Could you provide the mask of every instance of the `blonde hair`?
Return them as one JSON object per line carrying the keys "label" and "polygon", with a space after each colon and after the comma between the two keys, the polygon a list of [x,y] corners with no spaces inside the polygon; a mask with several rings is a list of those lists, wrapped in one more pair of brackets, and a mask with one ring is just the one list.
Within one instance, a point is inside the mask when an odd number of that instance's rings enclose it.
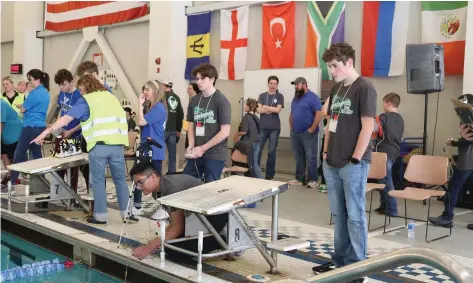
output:
{"label": "blonde hair", "polygon": [[150,101],[151,105],[150,104],[150,108],[154,106],[156,104],[160,102],[163,103],[163,104],[167,111],[167,106],[164,88],[163,84],[160,81],[156,80],[148,80],[150,81],[146,82],[142,89],[143,91],[146,86],[152,90],[153,94],[153,101]]}
{"label": "blonde hair", "polygon": [[2,83],[4,81],[8,81],[12,84],[14,84],[14,83],[10,76],[6,76],[8,77],[4,77],[2,80]]}

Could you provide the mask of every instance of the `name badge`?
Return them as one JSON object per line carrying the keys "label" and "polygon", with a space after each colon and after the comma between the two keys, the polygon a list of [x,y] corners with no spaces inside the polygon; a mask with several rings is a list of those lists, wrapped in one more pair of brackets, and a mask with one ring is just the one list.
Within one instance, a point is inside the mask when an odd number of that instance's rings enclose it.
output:
{"label": "name badge", "polygon": [[205,136],[205,128],[204,123],[198,122],[196,128],[196,136],[203,137]]}
{"label": "name badge", "polygon": [[329,125],[329,131],[333,133],[337,133],[336,132],[338,121],[338,115],[334,115],[330,120]]}

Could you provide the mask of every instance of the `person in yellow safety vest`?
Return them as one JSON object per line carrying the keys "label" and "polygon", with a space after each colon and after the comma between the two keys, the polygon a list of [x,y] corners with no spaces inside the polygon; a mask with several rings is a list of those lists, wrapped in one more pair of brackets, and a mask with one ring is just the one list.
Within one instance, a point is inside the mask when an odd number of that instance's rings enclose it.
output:
{"label": "person in yellow safety vest", "polygon": [[[94,198],[94,216],[87,219],[87,223],[98,224],[107,224],[107,197],[105,183],[105,169],[108,162],[116,191],[121,217],[125,219],[128,200],[128,186],[126,182],[126,174],[124,153],[126,145],[128,147],[128,129],[125,112],[117,98],[111,95],[102,83],[91,75],[84,75],[78,80],[77,85],[81,92],[82,96],[71,109],[43,132],[32,142],[41,144],[46,136],[70,123],[73,119],[77,119],[81,121],[82,133],[87,143],[88,158],[90,167],[92,187]],[[135,217],[133,221],[139,221]]]}
{"label": "person in yellow safety vest", "polygon": [[6,101],[18,114],[22,119],[23,113],[21,113],[21,106],[24,102],[25,98],[24,94],[21,93],[16,90],[15,91],[13,80],[9,77],[4,77],[2,80],[2,84],[4,91],[2,94],[2,99]]}

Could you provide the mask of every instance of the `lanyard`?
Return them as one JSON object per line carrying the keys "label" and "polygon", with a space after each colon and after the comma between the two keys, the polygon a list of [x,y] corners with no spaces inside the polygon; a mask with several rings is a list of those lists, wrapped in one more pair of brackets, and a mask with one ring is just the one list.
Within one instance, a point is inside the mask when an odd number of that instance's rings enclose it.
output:
{"label": "lanyard", "polygon": [[68,106],[67,109],[69,110],[71,107],[72,101],[73,96],[74,98],[74,92],[72,92],[69,100],[69,104],[67,104],[66,99],[66,94],[69,94],[65,92],[64,91],[64,95],[63,104],[64,104]]}
{"label": "lanyard", "polygon": [[[268,98],[269,94],[267,91],[266,104],[267,105],[272,107],[273,105],[274,99],[271,100],[271,105],[268,105]],[[273,94],[276,95],[276,94],[277,93]]]}

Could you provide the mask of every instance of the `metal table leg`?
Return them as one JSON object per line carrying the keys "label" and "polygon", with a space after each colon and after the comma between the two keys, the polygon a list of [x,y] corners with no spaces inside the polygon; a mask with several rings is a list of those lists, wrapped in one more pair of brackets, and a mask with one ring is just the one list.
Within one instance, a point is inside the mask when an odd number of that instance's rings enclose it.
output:
{"label": "metal table leg", "polygon": [[59,175],[56,171],[52,171],[51,173],[56,179],[60,184],[60,185],[64,186],[67,191],[74,197],[83,208],[85,211],[85,212],[89,214],[90,213],[90,209],[88,205],[79,197],[79,195],[74,192],[71,188]]}
{"label": "metal table leg", "polygon": [[230,212],[245,231],[250,238],[253,242],[256,247],[260,252],[271,267],[271,273],[276,266],[276,263],[254,233],[248,227],[244,220],[238,212],[234,209],[233,208]]}
{"label": "metal table leg", "polygon": [[[278,220],[279,198],[279,194],[275,194],[272,198],[272,219],[271,236],[271,240],[273,241],[277,241],[278,239]],[[274,261],[275,265],[275,266],[271,268],[271,273],[275,274],[275,273],[279,272],[277,270],[277,257],[278,251],[274,250],[271,251],[271,256]]]}
{"label": "metal table leg", "polygon": [[[72,172],[71,168],[67,168],[67,184],[68,184],[70,188],[71,186],[71,170]],[[66,201],[67,205],[66,206],[67,210],[71,210],[72,205],[72,201],[70,200],[68,200]]]}

